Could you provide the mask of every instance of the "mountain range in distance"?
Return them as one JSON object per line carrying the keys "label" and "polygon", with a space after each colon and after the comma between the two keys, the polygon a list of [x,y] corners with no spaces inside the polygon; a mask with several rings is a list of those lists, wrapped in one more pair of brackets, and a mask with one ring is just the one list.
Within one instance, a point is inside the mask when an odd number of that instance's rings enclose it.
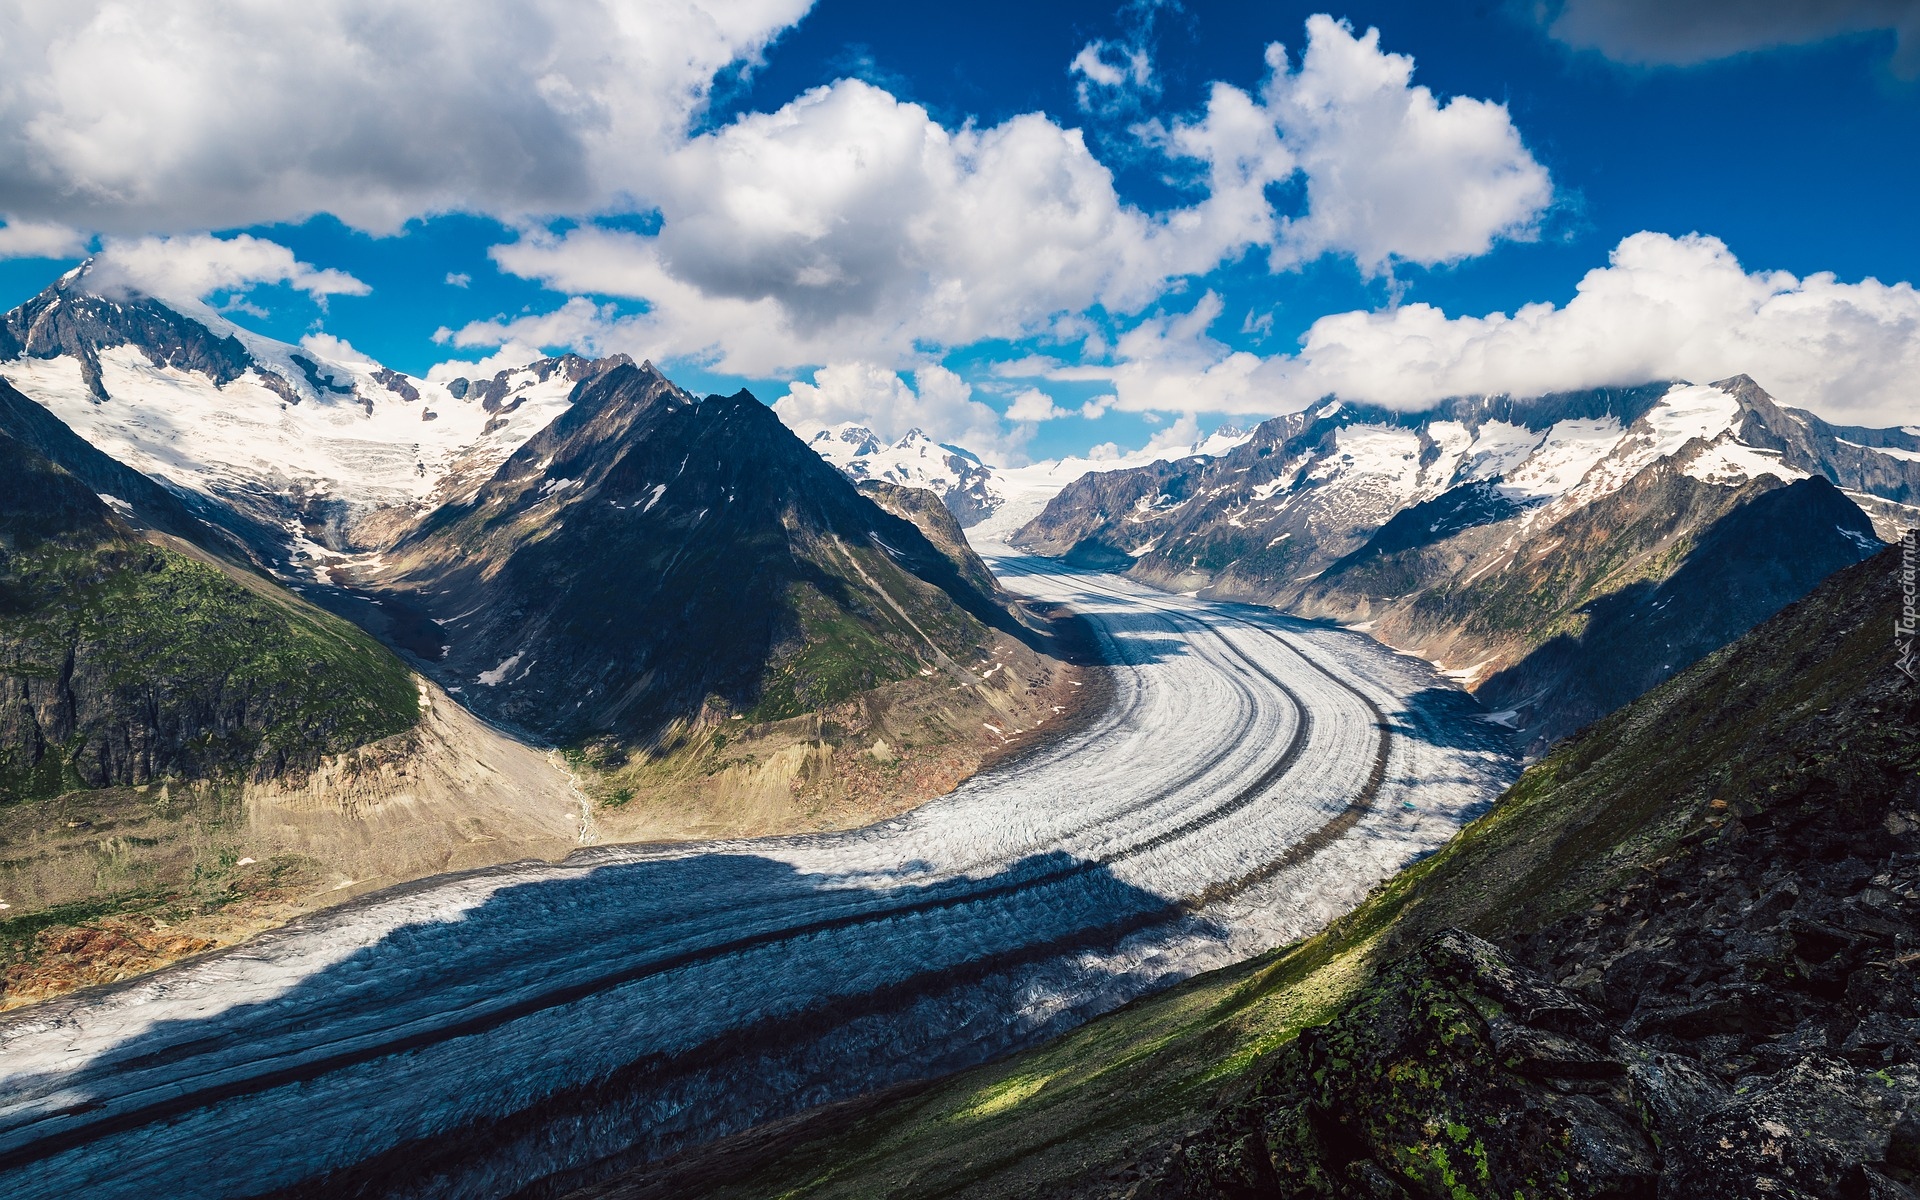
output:
{"label": "mountain range in distance", "polygon": [[[916,427],[891,443],[863,424],[847,422],[803,430],[808,446],[856,481],[873,480],[930,491],[943,498],[962,525],[975,530],[974,537],[989,540],[1001,539],[1032,520],[1063,487],[1090,473],[1104,473],[1151,464],[1156,458],[1144,452],[1115,458],[1062,458],[1017,467],[990,463],[966,448],[938,442]],[[1226,425],[1186,447],[1183,457],[1223,455],[1249,438],[1249,432]]]}
{"label": "mountain range in distance", "polygon": [[[83,267],[0,320],[0,436],[11,453],[10,508],[0,514],[0,642],[9,701],[0,713],[0,901],[8,905],[1,1006],[124,975],[241,938],[306,909],[423,875],[535,855],[552,859],[596,841],[770,833],[861,824],[940,794],[1082,700],[1075,633],[1001,591],[944,512],[867,494],[809,450],[751,395],[693,397],[643,362],[558,355],[481,379],[420,380],[356,358],[261,339],[200,308],[90,291]],[[47,503],[81,523],[49,542]],[[22,487],[29,475],[59,481],[43,495]]]}
{"label": "mountain range in distance", "polygon": [[[1063,461],[1008,468],[914,430],[891,442],[846,424],[795,435],[751,395],[693,397],[646,362],[559,354],[482,378],[404,376],[338,347],[288,345],[253,335],[203,307],[91,290],[84,266],[0,320],[0,413],[7,436],[83,484],[140,542],[206,562],[261,596],[289,631],[333,614],[374,635],[354,652],[421,675],[426,705],[404,731],[335,732],[321,754],[200,767],[184,751],[191,713],[162,706],[148,727],[118,735],[156,748],[147,773],[94,781],[62,774],[97,729],[29,733],[18,716],[6,752],[14,777],[147,790],[244,773],[235,811],[257,826],[287,800],[398,813],[407,797],[432,796],[398,856],[328,860],[330,835],[281,821],[279,846],[303,846],[355,890],[508,849],[549,853],[599,838],[693,837],[855,824],[939,794],[1089,696],[1071,677],[1090,657],[1068,628],[1002,593],[968,543],[1002,542],[1175,590],[1258,603],[1358,627],[1448,668],[1536,753],[1740,635],[1920,514],[1920,433],[1838,427],[1778,404],[1744,377],[1709,386],[1664,383],[1534,398],[1465,398],[1406,414],[1332,400],[1245,431],[1222,429],[1173,460]],[[454,836],[462,757],[482,759],[538,802]]]}
{"label": "mountain range in distance", "polygon": [[[824,478],[755,400],[694,397],[628,358],[548,357],[485,379],[409,377],[349,352],[261,339],[202,307],[92,291],[83,266],[0,320],[0,373],[102,452],[171,492],[180,508],[275,575],[370,629],[478,711],[540,737],[650,739],[699,712],[798,714],[861,689],[805,666],[785,707],[759,702],[775,646],[807,640],[804,597],[756,612],[733,578],[694,550],[753,538],[734,518],[739,499],[762,529],[814,502]],[[971,537],[1119,571],[1160,588],[1265,604],[1361,627],[1452,672],[1538,750],[1722,644],[1920,516],[1920,432],[1840,427],[1778,404],[1749,379],[1708,386],[1662,383],[1535,397],[1464,397],[1408,414],[1333,399],[1246,430],[1220,429],[1175,459],[1067,460],[1008,468],[914,430],[891,442],[853,423],[804,430],[804,445],[846,477],[935,492]],[[705,607],[659,618],[700,644],[725,624],[752,647],[689,674],[653,658],[648,638],[591,603],[592,587],[541,588],[537,577],[578,565],[582,580],[633,567],[621,598],[701,593]],[[919,532],[838,531],[850,518],[816,508],[774,543],[870,593],[902,564],[921,582],[944,561]],[[887,677],[904,671],[915,636],[885,601],[870,610],[892,640]],[[978,591],[954,575],[943,593],[963,624],[987,613]],[[869,563],[841,556],[869,533],[894,552]],[[626,557],[629,536],[658,553]]]}
{"label": "mountain range in distance", "polygon": [[1470,397],[1409,414],[1332,400],[1264,423],[1232,451],[1081,477],[1011,537],[1014,546],[1128,574],[1165,589],[1259,603],[1355,626],[1447,669],[1538,751],[1729,641],[1920,518],[1920,431],[1843,428],[1777,403],[1746,376],[1707,385],[1661,383],[1530,398]]}

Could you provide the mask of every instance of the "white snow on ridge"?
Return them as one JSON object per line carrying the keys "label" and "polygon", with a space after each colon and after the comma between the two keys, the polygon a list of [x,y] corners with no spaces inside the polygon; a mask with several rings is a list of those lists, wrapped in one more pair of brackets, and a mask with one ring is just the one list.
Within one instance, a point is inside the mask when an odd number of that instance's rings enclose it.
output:
{"label": "white snow on ridge", "polygon": [[1687,475],[1704,482],[1735,485],[1765,475],[1771,475],[1788,482],[1808,478],[1808,472],[1790,466],[1781,461],[1779,452],[1752,447],[1736,441],[1722,440],[1708,447],[1686,465]]}
{"label": "white snow on ridge", "polygon": [[1542,435],[1524,426],[1502,421],[1489,421],[1482,424],[1475,435],[1471,450],[1470,478],[1482,479],[1506,475],[1530,458],[1542,442]]}
{"label": "white snow on ridge", "polygon": [[[1920,452],[1897,447],[1875,446],[1867,446],[1844,439],[1835,439],[1842,444],[1871,453],[1883,455],[1903,461],[1920,462]],[[1910,429],[1902,431],[1914,432]]]}
{"label": "white snow on ridge", "polygon": [[807,439],[810,448],[851,478],[881,480],[904,486],[926,488],[944,496],[951,488],[967,486],[969,475],[990,470],[969,452],[958,452],[939,444],[917,427],[896,442],[887,444],[865,427],[849,422],[819,429]]}
{"label": "white snow on ridge", "polygon": [[[357,510],[437,504],[482,481],[515,450],[566,408],[573,384],[557,371],[541,382],[531,370],[509,381],[508,412],[488,413],[474,389],[456,399],[445,384],[406,378],[420,398],[409,401],[373,377],[374,365],[324,360],[318,355],[246,334],[242,339],[256,359],[285,378],[303,398],[291,405],[253,370],[221,388],[199,372],[156,366],[130,343],[98,352],[102,383],[111,400],[100,402],[89,392],[75,358],[21,359],[0,363],[0,375],[110,456],[176,487],[211,495],[329,494]],[[348,393],[313,387],[290,357],[297,352]],[[235,330],[222,321],[215,333]]]}
{"label": "white snow on ridge", "polygon": [[1591,468],[1611,452],[1626,432],[1616,419],[1607,417],[1595,419],[1574,419],[1562,421],[1552,426],[1532,454],[1507,475],[1498,488],[1511,497],[1530,499],[1557,496],[1575,487]]}

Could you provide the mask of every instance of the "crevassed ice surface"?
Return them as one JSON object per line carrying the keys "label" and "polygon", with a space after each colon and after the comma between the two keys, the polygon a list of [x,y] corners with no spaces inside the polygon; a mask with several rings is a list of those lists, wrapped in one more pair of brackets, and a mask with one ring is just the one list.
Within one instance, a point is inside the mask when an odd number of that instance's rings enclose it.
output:
{"label": "crevassed ice surface", "polygon": [[1359,635],[1247,608],[1173,597],[1003,554],[993,561],[1011,587],[1088,613],[1114,661],[1114,703],[1093,722],[896,820],[846,834],[585,851],[560,864],[528,863],[423,882],[309,918],[240,947],[145,979],[0,1016],[0,1185],[12,1197],[248,1196],[503,1118],[469,1154],[402,1195],[503,1196],[553,1172],[664,1153],[821,1102],[965,1065],[1042,1038],[1149,991],[1307,934],[1356,903],[1381,879],[1441,843],[1511,781],[1517,769],[1500,729],[1429,667]]}

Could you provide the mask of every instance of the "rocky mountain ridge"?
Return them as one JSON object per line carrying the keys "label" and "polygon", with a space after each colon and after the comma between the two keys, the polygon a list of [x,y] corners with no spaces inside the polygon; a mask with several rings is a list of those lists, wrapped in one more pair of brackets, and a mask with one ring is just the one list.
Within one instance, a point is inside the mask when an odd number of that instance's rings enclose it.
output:
{"label": "rocky mountain ridge", "polygon": [[[1165,588],[1258,602],[1366,628],[1390,644],[1440,662],[1526,733],[1536,749],[1609,710],[1766,617],[1831,572],[1872,552],[1900,519],[1920,517],[1920,437],[1901,430],[1843,430],[1776,404],[1749,379],[1737,377],[1709,387],[1665,383],[1525,399],[1476,397],[1410,415],[1331,402],[1263,424],[1247,444],[1216,460],[1186,460],[1085,478],[1071,485],[1013,539],[1018,546],[1129,574]],[[1877,528],[1858,506],[1863,501],[1881,515]],[[1691,584],[1712,577],[1712,594]]]}
{"label": "rocky mountain ridge", "polygon": [[[1844,572],[1793,609],[1554,755],[1507,803],[1544,804],[1561,780],[1664,774],[1652,797],[1616,798],[1654,835],[1572,875],[1592,890],[1543,887],[1505,915],[1480,907],[1475,924],[1505,948],[1453,929],[1421,942],[1413,929],[1386,952],[1388,967],[1256,1072],[1254,1083],[1130,1191],[1139,1197],[1504,1195],[1692,1197],[1701,1196],[1912,1197],[1920,1176],[1920,977],[1913,971],[1920,918],[1920,694],[1893,670],[1886,638],[1898,565],[1892,551]],[[1499,865],[1507,880],[1530,865],[1542,884],[1598,831],[1624,822],[1594,809],[1554,840]]]}
{"label": "rocky mountain ridge", "polygon": [[947,669],[969,658],[993,625],[1013,625],[996,596],[929,541],[912,522],[886,513],[790,433],[767,407],[745,392],[696,400],[649,366],[620,365],[582,387],[570,408],[513,454],[469,500],[445,505],[386,552],[361,580],[427,614],[447,641],[426,665],[479,712],[563,742],[600,734],[645,741],[683,722],[794,717],[894,679]]}
{"label": "rocky mountain ridge", "polygon": [[283,573],[315,572],[329,553],[376,550],[437,505],[469,494],[518,447],[565,409],[576,386],[627,359],[588,360],[572,354],[538,360],[482,379],[408,377],[322,338],[296,347],[246,331],[205,306],[93,286],[90,264],[75,269],[0,319],[0,374],[103,452],[174,490],[247,540],[253,557]]}

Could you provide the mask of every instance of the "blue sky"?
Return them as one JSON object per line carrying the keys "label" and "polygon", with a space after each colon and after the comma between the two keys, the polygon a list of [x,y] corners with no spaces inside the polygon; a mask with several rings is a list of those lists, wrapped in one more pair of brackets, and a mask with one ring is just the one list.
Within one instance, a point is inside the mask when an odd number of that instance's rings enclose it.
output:
{"label": "blue sky", "polygon": [[[464,108],[458,77],[444,113],[401,93],[383,99],[398,131],[366,132],[347,101],[309,90],[310,113],[269,93],[290,40],[355,48],[350,18],[310,30],[241,29],[222,54],[102,41],[76,70],[151,77],[186,99],[161,106],[188,131],[138,176],[113,177],[67,144],[0,148],[1,214],[0,303],[18,304],[91,249],[122,255],[148,290],[198,289],[248,327],[291,341],[322,331],[407,372],[513,345],[651,355],[690,387],[779,397],[790,421],[916,422],[1005,459],[1124,448],[1291,409],[1328,390],[1410,408],[1456,390],[1546,390],[1669,374],[1748,370],[1785,400],[1866,424],[1920,421],[1912,366],[1920,309],[1896,284],[1920,277],[1920,87],[1912,78],[1920,18],[1904,5],[1846,4],[1782,28],[1705,0],[1577,0],[1545,10],[1513,4],[882,4],[766,2],[719,33],[640,29],[643,44],[687,38],[694,74],[658,94],[572,73],[581,53],[555,34],[551,69],[488,112],[484,76]],[[1169,153],[1167,130],[1199,126],[1220,83],[1256,103],[1277,74],[1294,92],[1263,109],[1273,153],[1316,162],[1251,188],[1267,207],[1202,238],[1109,230],[1079,246],[1079,255],[1153,258],[1078,282],[1032,265],[1051,227],[1024,228],[1043,200],[1107,171],[1121,226],[1198,210],[1221,193],[1197,159]],[[1488,106],[1469,149],[1436,118],[1401,132],[1424,155],[1418,177],[1361,181],[1384,133],[1375,115],[1321,122],[1301,63],[1311,15],[1347,21],[1351,43],[1323,34],[1334,85],[1410,55],[1413,88]],[[278,244],[309,271],[243,265],[225,274],[176,269],[195,242],[151,243],[210,231]],[[923,180],[916,138],[1010,131],[1035,113],[1024,156],[958,148]],[[832,164],[899,152],[900,228],[886,189],[864,196]],[[52,70],[39,104],[84,132],[102,123],[57,94],[73,80]],[[459,30],[421,45],[478,62],[511,51]],[[1525,332],[1459,321],[1544,304],[1555,308]],[[1045,182],[1078,136],[1091,175]],[[204,80],[235,54],[260,60],[255,79]],[[801,191],[811,208],[767,217],[765,199]],[[1618,255],[1582,310],[1575,288]],[[275,149],[236,167],[233,141]],[[1505,200],[1457,200],[1505,178]],[[482,21],[481,6],[451,6],[445,21]],[[1669,308],[1702,328],[1669,337]],[[329,268],[365,286],[312,285]],[[958,208],[948,192],[974,182],[982,193]],[[1290,53],[1279,73],[1262,55],[1276,42]],[[89,46],[84,22],[68,31],[67,49]],[[1421,229],[1428,205],[1459,215]],[[647,75],[614,51],[608,71]]]}

